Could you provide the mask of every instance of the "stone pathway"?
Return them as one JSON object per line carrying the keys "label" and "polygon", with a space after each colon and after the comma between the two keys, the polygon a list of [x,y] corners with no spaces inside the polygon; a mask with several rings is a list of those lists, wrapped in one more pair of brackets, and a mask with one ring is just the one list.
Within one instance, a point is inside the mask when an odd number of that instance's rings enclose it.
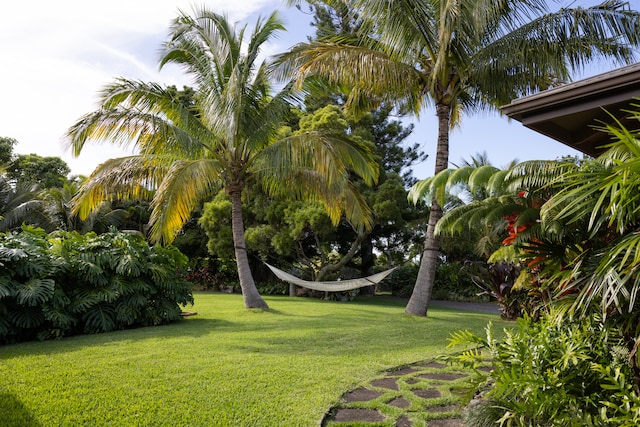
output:
{"label": "stone pathway", "polygon": [[456,370],[442,363],[430,361],[422,362],[386,372],[382,377],[343,395],[339,403],[328,411],[321,423],[322,427],[348,427],[352,426],[391,427],[464,427],[461,412],[461,397],[454,392],[463,388],[469,373]]}

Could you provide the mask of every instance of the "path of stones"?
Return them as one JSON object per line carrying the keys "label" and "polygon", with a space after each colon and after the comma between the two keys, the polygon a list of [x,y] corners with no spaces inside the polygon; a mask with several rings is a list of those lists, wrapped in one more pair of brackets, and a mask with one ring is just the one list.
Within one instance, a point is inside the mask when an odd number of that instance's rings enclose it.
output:
{"label": "path of stones", "polygon": [[343,395],[338,404],[329,410],[322,421],[320,426],[333,427],[363,426],[428,427],[464,427],[461,414],[460,397],[454,390],[464,387],[464,379],[471,374],[467,372],[456,371],[439,362],[429,361],[403,367],[399,369],[386,372],[382,377]]}

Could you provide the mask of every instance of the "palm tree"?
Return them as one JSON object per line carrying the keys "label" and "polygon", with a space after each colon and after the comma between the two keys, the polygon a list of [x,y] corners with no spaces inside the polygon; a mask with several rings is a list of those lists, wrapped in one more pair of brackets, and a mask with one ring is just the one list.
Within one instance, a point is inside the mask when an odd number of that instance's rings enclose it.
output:
{"label": "palm tree", "polygon": [[266,61],[258,62],[261,46],[283,27],[275,12],[266,19],[259,19],[249,40],[244,39],[246,26],[237,31],[225,17],[202,8],[194,11],[194,17],[182,12],[171,26],[169,39],[162,53],[161,67],[169,63],[179,64],[190,74],[196,86],[190,96],[195,102],[186,102],[176,95],[175,88],[163,88],[157,84],[121,79],[103,89],[100,109],[81,118],[68,132],[69,144],[77,156],[88,140],[104,140],[125,146],[133,143],[139,154],[104,162],[90,175],[74,201],[75,210],[83,219],[104,200],[151,197],[150,237],[156,242],[170,243],[201,201],[223,188],[231,197],[233,238],[240,283],[246,308],[267,308],[255,285],[249,266],[241,208],[243,191],[252,182],[260,183],[270,196],[321,199],[336,224],[343,213],[358,226],[367,227],[371,221],[369,211],[349,181],[349,173],[354,172],[370,184],[377,180],[377,172],[370,151],[353,141],[312,132],[279,138],[278,128],[290,110],[290,101],[296,97],[291,84],[272,95],[270,70]]}
{"label": "palm tree", "polygon": [[28,183],[13,183],[4,176],[0,176],[0,232],[8,231],[20,228],[21,225],[26,224],[32,225],[43,228],[47,231],[53,231],[56,227],[56,223],[47,210],[47,204],[42,197],[43,191],[36,185]]}
{"label": "palm tree", "polygon": [[[569,80],[572,72],[594,59],[611,58],[623,63],[633,59],[632,47],[639,44],[640,13],[631,10],[626,1],[610,0],[590,8],[562,8],[556,12],[550,12],[545,1],[513,0],[484,1],[472,0],[344,0],[362,20],[362,31],[358,37],[340,36],[298,45],[281,58],[283,74],[294,74],[300,82],[310,76],[321,76],[331,84],[341,84],[349,88],[346,107],[358,111],[367,111],[381,102],[390,102],[417,115],[424,106],[434,105],[438,120],[438,132],[435,165],[435,174],[448,167],[449,129],[458,123],[463,113],[495,108],[516,98]],[[405,312],[417,315],[426,315],[434,279],[439,243],[434,231],[436,224],[442,215],[442,208],[434,201],[431,208],[419,274]]]}
{"label": "palm tree", "polygon": [[[95,208],[85,220],[81,221],[77,215],[72,214],[72,200],[77,193],[86,177],[80,176],[76,176],[69,179],[64,180],[61,187],[53,187],[45,189],[40,192],[40,197],[45,211],[55,229],[85,233],[92,231],[100,234],[106,232],[112,227],[122,229],[130,215],[129,211],[125,209],[114,207],[110,201],[104,201],[100,206]],[[125,228],[131,230],[131,227]]]}

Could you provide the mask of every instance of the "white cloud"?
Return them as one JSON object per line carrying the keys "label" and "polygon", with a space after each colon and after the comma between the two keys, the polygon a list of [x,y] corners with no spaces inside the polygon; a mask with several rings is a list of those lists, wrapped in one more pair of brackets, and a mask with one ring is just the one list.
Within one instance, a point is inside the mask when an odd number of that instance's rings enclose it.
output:
{"label": "white cloud", "polygon": [[[190,0],[113,0],[106,2],[79,0],[62,0],[55,2],[1,2],[0,14],[4,18],[0,30],[0,53],[2,60],[0,67],[0,136],[15,138],[19,143],[14,152],[22,154],[34,153],[44,156],[60,156],[67,162],[74,173],[89,174],[97,164],[109,158],[121,156],[126,153],[110,145],[87,146],[78,158],[72,158],[71,154],[63,149],[62,138],[67,129],[81,116],[95,109],[99,90],[118,76],[178,85],[190,83],[177,67],[167,67],[159,73],[157,63],[159,47],[165,37],[172,19],[176,17],[179,9],[191,12],[194,2]],[[282,6],[281,0],[208,0],[205,7],[227,15],[232,20],[243,21],[257,12],[265,14]]]}

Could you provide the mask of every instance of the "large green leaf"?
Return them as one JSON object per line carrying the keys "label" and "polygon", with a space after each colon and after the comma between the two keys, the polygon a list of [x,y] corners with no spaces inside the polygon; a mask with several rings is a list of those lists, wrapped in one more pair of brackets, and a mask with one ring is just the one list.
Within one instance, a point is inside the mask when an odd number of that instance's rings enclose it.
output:
{"label": "large green leaf", "polygon": [[107,305],[99,304],[94,306],[82,316],[82,320],[84,323],[84,331],[88,333],[108,332],[114,330],[116,325],[115,318],[115,311],[113,307]]}
{"label": "large green leaf", "polygon": [[2,274],[0,277],[0,299],[7,297],[13,296],[15,294],[15,290],[17,282],[12,279],[7,274]]}
{"label": "large green leaf", "polygon": [[45,279],[33,278],[23,283],[19,284],[16,288],[15,294],[17,302],[22,305],[35,306],[43,304],[53,296],[55,284],[54,280],[50,279]]}
{"label": "large green leaf", "polygon": [[52,324],[54,328],[58,328],[62,331],[67,331],[71,329],[71,327],[77,323],[76,317],[72,315],[65,309],[57,309],[50,306],[45,306],[43,309],[43,313],[46,320]]}
{"label": "large green leaf", "polygon": [[43,323],[45,319],[41,309],[37,307],[22,306],[18,306],[13,309],[9,312],[9,320],[17,326],[22,328],[29,329],[33,329],[39,326]]}
{"label": "large green leaf", "polygon": [[132,253],[128,253],[120,256],[116,265],[115,270],[117,274],[129,277],[136,277],[140,275],[144,267],[144,260]]}
{"label": "large green leaf", "polygon": [[[131,297],[119,301],[115,307],[116,319],[119,324],[128,326],[139,320],[140,315],[142,310],[141,309],[145,304],[140,305],[137,297]],[[144,300],[146,303],[146,298]]]}
{"label": "large green leaf", "polygon": [[4,246],[0,246],[0,260],[15,261],[25,258],[29,255],[26,252],[23,248],[12,248]]}

